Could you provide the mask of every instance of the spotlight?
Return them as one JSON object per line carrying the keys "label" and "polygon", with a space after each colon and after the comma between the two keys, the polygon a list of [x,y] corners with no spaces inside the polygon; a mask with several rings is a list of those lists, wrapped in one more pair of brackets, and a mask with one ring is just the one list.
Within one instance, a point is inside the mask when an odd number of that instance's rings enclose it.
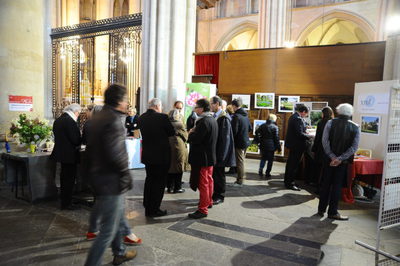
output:
{"label": "spotlight", "polygon": [[295,46],[295,42],[293,41],[285,41],[284,43],[284,47],[289,48],[294,48]]}

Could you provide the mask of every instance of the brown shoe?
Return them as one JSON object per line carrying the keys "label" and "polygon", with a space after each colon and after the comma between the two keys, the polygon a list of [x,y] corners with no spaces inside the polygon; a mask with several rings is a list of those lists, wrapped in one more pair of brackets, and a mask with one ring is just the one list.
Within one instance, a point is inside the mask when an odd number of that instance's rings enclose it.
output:
{"label": "brown shoe", "polygon": [[133,259],[137,254],[138,253],[134,250],[130,250],[125,253],[125,255],[118,255],[114,256],[114,258],[112,264],[115,265],[119,265],[125,262]]}
{"label": "brown shoe", "polygon": [[328,215],[328,218],[336,220],[343,220],[341,221],[349,220],[349,218],[350,217],[341,215],[338,213],[335,215]]}

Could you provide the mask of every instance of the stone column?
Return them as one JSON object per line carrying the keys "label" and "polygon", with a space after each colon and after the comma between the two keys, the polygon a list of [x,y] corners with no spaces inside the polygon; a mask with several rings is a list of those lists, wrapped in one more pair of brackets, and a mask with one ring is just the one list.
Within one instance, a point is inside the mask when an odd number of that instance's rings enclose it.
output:
{"label": "stone column", "polygon": [[283,47],[285,41],[290,41],[291,14],[292,0],[259,0],[259,24],[258,28],[259,44],[259,48],[266,48]]}
{"label": "stone column", "polygon": [[147,108],[147,104],[150,99],[156,97],[162,100],[165,113],[169,110],[176,99],[181,99],[185,89],[182,85],[187,82],[191,82],[191,76],[193,73],[193,54],[195,50],[196,4],[196,0],[173,0],[169,1],[157,0],[148,0],[143,1],[142,62],[142,80],[140,96],[140,112],[144,112]]}
{"label": "stone column", "polygon": [[[384,67],[383,80],[400,80],[400,25],[391,25],[390,30],[391,28],[392,32],[385,32],[384,35],[389,34],[386,41],[385,58]],[[398,1],[390,0],[388,2],[388,10],[391,11],[387,13],[386,19],[382,25],[384,29],[388,28],[386,24],[389,19],[390,22],[391,17],[400,14],[400,4]],[[397,22],[391,22],[395,24]]]}

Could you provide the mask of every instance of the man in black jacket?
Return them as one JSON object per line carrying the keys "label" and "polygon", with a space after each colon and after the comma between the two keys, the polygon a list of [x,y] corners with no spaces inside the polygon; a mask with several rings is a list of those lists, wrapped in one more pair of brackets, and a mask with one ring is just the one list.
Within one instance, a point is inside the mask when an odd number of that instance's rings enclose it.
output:
{"label": "man in black jacket", "polygon": [[225,167],[231,167],[236,165],[235,153],[233,135],[231,124],[229,116],[222,108],[223,102],[221,98],[217,96],[215,96],[210,99],[211,105],[211,109],[214,113],[214,118],[216,119],[218,127],[218,135],[216,147],[216,164],[213,169],[214,190],[213,197],[213,205],[218,204],[224,202],[225,190],[226,184]]}
{"label": "man in black jacket", "polygon": [[318,214],[322,217],[324,214],[329,203],[328,218],[338,220],[348,220],[348,217],[338,213],[338,203],[341,193],[341,189],[347,181],[348,164],[352,162],[359,143],[360,133],[359,126],[350,120],[353,113],[353,108],[350,104],[344,103],[346,104],[341,104],[336,108],[338,115],[338,117],[328,121],[323,132],[322,143],[326,158],[323,171],[320,194],[320,199],[318,209]]}
{"label": "man in black jacket", "polygon": [[210,112],[210,104],[208,100],[204,99],[200,99],[196,101],[195,111],[199,117],[196,122],[195,127],[190,130],[188,140],[190,144],[189,159],[192,168],[191,171],[191,178],[190,182],[191,188],[195,190],[199,188],[200,198],[197,211],[188,215],[190,218],[197,219],[205,217],[208,215],[208,207],[212,206],[213,184],[213,167],[216,163],[216,146],[218,135],[218,127],[217,123]]}
{"label": "man in black jacket", "polygon": [[307,145],[306,141],[309,139],[309,135],[306,132],[306,124],[304,118],[308,115],[309,109],[303,104],[297,104],[296,107],[296,112],[289,118],[286,137],[285,140],[285,145],[289,150],[289,154],[288,159],[286,164],[284,181],[286,188],[291,189],[296,191],[300,191],[300,188],[295,184],[294,179],[303,155],[306,149]]}
{"label": "man in black jacket", "polygon": [[263,174],[263,168],[268,160],[265,176],[267,178],[271,177],[270,173],[272,168],[274,158],[274,154],[277,150],[281,153],[281,149],[279,139],[279,130],[275,123],[277,118],[277,116],[273,114],[269,114],[269,119],[256,130],[254,139],[255,143],[258,143],[261,151],[261,157],[259,169],[259,175],[262,176]]}
{"label": "man in black jacket", "polygon": [[74,103],[64,108],[64,112],[60,117],[56,119],[53,125],[53,131],[55,139],[55,145],[50,158],[54,159],[57,162],[61,162],[60,183],[60,189],[61,209],[70,210],[76,209],[72,205],[72,195],[77,173],[77,165],[79,162],[79,151],[81,143],[81,136],[79,128],[78,129],[77,119],[81,111],[81,108],[79,104]]}
{"label": "man in black jacket", "polygon": [[162,113],[162,104],[160,100],[156,98],[149,101],[149,109],[139,117],[138,122],[139,129],[141,130],[143,150],[142,151],[142,161],[145,165],[146,172],[146,176],[144,188],[144,193],[143,204],[145,208],[145,215],[149,217],[156,217],[166,215],[168,211],[159,209],[163,198],[170,162],[170,150],[169,137],[175,135],[175,131],[167,115]]}
{"label": "man in black jacket", "polygon": [[103,108],[97,115],[93,117],[88,134],[88,145],[87,145],[90,161],[90,174],[91,182],[96,198],[96,202],[93,210],[97,213],[100,219],[100,232],[92,246],[89,252],[85,265],[101,265],[103,255],[105,250],[111,245],[114,256],[113,265],[117,265],[121,264],[125,261],[133,259],[136,255],[136,251],[126,251],[126,248],[122,241],[122,228],[125,200],[125,193],[132,188],[132,178],[128,168],[128,156],[125,144],[126,130],[124,126],[123,119],[128,105],[126,88],[120,85],[112,84],[105,90],[104,99],[105,104]]}
{"label": "man in black jacket", "polygon": [[246,150],[249,145],[249,133],[252,129],[247,113],[242,107],[242,102],[241,98],[232,100],[232,106],[235,113],[234,114],[232,120],[232,129],[234,138],[235,150],[236,161],[237,171],[237,181],[232,185],[236,186],[241,187],[245,179],[244,167],[244,163]]}

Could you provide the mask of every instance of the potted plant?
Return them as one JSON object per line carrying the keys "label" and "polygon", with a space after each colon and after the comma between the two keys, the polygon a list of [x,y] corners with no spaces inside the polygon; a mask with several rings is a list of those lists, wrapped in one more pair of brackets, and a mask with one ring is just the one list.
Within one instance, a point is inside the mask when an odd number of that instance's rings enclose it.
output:
{"label": "potted plant", "polygon": [[18,144],[22,144],[28,146],[30,150],[30,152],[34,153],[38,144],[44,141],[50,140],[52,135],[52,127],[48,125],[48,120],[39,120],[39,118],[31,119],[27,118],[26,114],[20,114],[18,119],[11,124],[10,132],[16,140]]}

